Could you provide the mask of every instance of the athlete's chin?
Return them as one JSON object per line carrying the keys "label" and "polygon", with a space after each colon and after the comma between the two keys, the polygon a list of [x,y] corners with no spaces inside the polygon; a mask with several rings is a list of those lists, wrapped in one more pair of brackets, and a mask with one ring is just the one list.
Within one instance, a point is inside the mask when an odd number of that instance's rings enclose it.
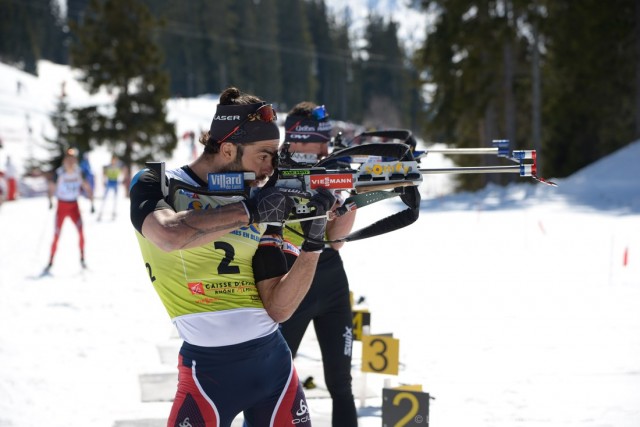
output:
{"label": "athlete's chin", "polygon": [[249,186],[252,187],[261,187],[265,185],[268,180],[268,177],[266,176],[262,176],[264,177],[257,177],[257,179],[253,181],[250,181]]}

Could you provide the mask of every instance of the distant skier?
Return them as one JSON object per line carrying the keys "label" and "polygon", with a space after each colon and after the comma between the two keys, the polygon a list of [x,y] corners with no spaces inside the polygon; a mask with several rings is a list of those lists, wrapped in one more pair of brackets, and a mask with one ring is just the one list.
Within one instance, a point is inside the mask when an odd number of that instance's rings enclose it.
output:
{"label": "distant skier", "polygon": [[[79,165],[92,191],[95,192],[95,176],[92,169],[89,159],[88,152],[84,152],[82,156],[82,160],[80,161]],[[83,192],[82,195],[86,197],[89,196]]]}
{"label": "distant skier", "polygon": [[6,200],[11,201],[16,200],[18,196],[17,171],[9,155],[6,159],[5,170],[5,178],[7,187],[7,191]]}
{"label": "distant skier", "polygon": [[113,155],[110,164],[104,167],[103,171],[105,188],[103,199],[98,217],[98,221],[101,221],[103,215],[108,196],[111,192],[113,195],[113,207],[112,218],[115,219],[116,215],[118,187],[119,179],[122,170],[122,164],[116,155]]}
{"label": "distant skier", "polygon": [[198,155],[197,148],[195,142],[196,140],[195,135],[195,131],[191,130],[186,132],[182,135],[183,140],[184,140],[188,141],[191,155],[191,159],[194,160],[196,159]]}
{"label": "distant skier", "polygon": [[84,243],[83,225],[78,203],[78,199],[81,193],[81,188],[86,191],[91,202],[91,212],[94,213],[93,194],[78,164],[78,151],[72,148],[65,152],[61,166],[55,170],[53,178],[49,183],[48,187],[49,209],[53,209],[53,203],[52,198],[54,194],[58,201],[55,222],[54,238],[52,243],[49,262],[44,272],[48,273],[52,267],[63,222],[67,216],[73,221],[78,231],[79,235],[80,262],[82,267],[86,268],[84,253]]}
{"label": "distant skier", "polygon": [[0,206],[1,206],[4,200],[6,192],[6,187],[4,176],[4,172],[0,170]]}

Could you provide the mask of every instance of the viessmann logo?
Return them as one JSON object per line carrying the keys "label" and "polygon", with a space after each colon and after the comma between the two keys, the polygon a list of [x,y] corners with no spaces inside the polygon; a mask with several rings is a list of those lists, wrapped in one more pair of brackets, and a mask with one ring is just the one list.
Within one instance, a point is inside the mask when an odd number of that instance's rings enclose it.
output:
{"label": "viessmann logo", "polygon": [[353,174],[320,174],[316,175],[310,175],[310,185],[311,189],[319,188],[336,189],[343,189],[352,188],[353,184]]}

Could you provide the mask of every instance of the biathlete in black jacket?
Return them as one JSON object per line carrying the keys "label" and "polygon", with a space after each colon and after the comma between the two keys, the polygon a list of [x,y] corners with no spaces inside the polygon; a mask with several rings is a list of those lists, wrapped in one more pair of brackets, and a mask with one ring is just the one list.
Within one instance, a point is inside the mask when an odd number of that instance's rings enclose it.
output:
{"label": "biathlete in black jacket", "polygon": [[[313,321],[322,356],[325,381],[332,400],[332,426],[337,427],[350,427],[357,426],[357,413],[352,388],[351,366],[352,354],[352,315],[348,280],[339,251],[343,242],[324,246],[320,256],[314,278],[309,291],[290,319],[281,324],[281,331],[295,357],[302,339],[309,324]],[[289,112],[285,122],[285,138],[292,160],[309,164],[315,163],[328,155],[331,127],[325,107],[311,102],[300,102]],[[327,240],[334,240],[348,235],[352,228],[355,220],[355,211],[351,211],[328,222],[326,229]],[[284,250],[290,263],[295,259],[303,242],[303,238],[285,228],[284,233],[285,240],[288,244]],[[301,229],[294,223],[290,227]]]}

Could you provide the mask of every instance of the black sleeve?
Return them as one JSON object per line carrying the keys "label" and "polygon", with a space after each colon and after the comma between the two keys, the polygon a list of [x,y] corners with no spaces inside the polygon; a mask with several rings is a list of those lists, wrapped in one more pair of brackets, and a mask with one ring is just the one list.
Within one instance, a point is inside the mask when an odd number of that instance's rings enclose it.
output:
{"label": "black sleeve", "polygon": [[288,270],[291,269],[291,268],[297,259],[298,257],[288,252],[286,252],[285,255]]}
{"label": "black sleeve", "polygon": [[254,277],[256,282],[267,279],[281,276],[287,273],[288,270],[285,256],[281,248],[282,242],[282,227],[268,226],[255,253],[252,261],[253,265]]}
{"label": "black sleeve", "polygon": [[268,246],[259,247],[254,255],[253,264],[254,275],[256,282],[263,280],[285,275],[287,272],[287,263],[284,254],[280,248]]}
{"label": "black sleeve", "polygon": [[172,209],[172,207],[165,201],[161,186],[160,178],[156,172],[149,169],[144,169],[133,178],[130,190],[130,218],[132,223],[136,230],[142,234],[142,225],[147,215],[156,210],[163,209]]}

